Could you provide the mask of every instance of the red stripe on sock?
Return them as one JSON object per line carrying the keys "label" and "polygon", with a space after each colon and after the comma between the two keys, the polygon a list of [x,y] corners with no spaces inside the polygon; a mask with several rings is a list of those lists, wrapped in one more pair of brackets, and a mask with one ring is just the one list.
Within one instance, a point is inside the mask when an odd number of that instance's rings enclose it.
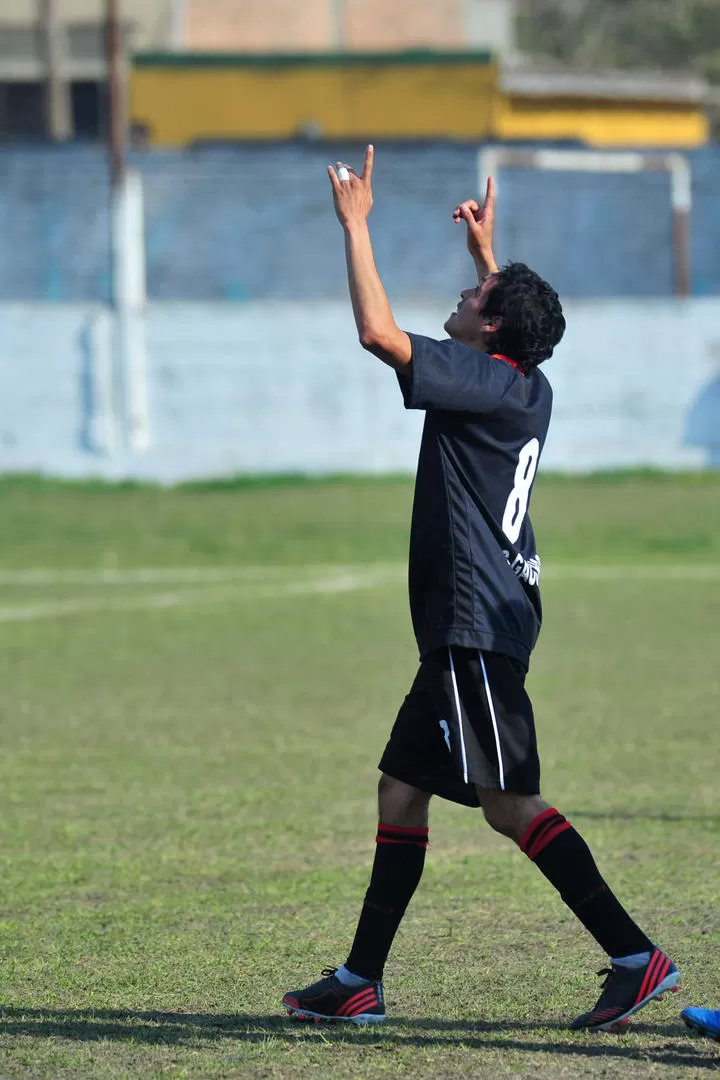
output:
{"label": "red stripe on sock", "polygon": [[378,831],[376,837],[376,843],[411,844],[427,849],[429,831],[428,827],[410,827],[388,826],[380,822],[378,826]]}
{"label": "red stripe on sock", "polygon": [[537,816],[530,824],[521,838],[519,846],[525,852],[528,843],[535,831],[543,822],[548,820],[551,816],[561,816],[555,808],[550,808]]}
{"label": "red stripe on sock", "polygon": [[404,839],[394,839],[382,837],[379,834],[376,838],[376,843],[381,844],[396,844],[408,846],[418,846],[424,849],[428,849],[428,843],[420,840]]}
{"label": "red stripe on sock", "polygon": [[406,827],[387,825],[379,821],[378,826],[378,831],[394,833],[401,835],[427,836],[429,832],[429,827]]}
{"label": "red stripe on sock", "polygon": [[572,828],[569,822],[563,819],[550,827],[540,836],[526,853],[530,859],[534,861],[541,852],[558,836],[563,832]]}
{"label": "red stripe on sock", "polygon": [[657,949],[649,963],[640,990],[636,999],[636,1004],[645,997],[650,990],[650,985],[654,978],[654,974],[662,962],[663,954]]}
{"label": "red stripe on sock", "polygon": [[535,832],[533,837],[528,843],[526,853],[530,858],[530,852],[538,849],[538,846],[551,830],[564,820],[560,815],[559,815],[543,823]]}

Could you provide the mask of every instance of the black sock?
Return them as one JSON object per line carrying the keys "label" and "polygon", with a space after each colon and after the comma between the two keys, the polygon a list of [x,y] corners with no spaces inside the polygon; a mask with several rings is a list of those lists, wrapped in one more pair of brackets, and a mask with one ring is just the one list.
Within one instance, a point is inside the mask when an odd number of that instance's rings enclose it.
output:
{"label": "black sock", "polygon": [[652,950],[654,946],[631,918],[611,891],[600,874],[587,844],[567,820],[556,809],[548,809],[534,819],[520,841],[520,848],[537,866],[558,891],[564,901],[608,955],[615,958]]}
{"label": "black sock", "polygon": [[352,948],[345,965],[349,971],[372,981],[380,980],[396,932],[422,875],[428,841],[428,828],[397,827],[379,823],[376,841],[376,851],[369,888],[366,893]]}

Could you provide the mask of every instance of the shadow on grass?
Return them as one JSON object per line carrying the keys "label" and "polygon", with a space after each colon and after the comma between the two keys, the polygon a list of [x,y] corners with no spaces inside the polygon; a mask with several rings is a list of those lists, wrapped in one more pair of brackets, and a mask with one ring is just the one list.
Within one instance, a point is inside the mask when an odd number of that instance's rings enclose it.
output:
{"label": "shadow on grass", "polygon": [[[628,1045],[624,1036],[570,1034],[565,1023],[536,1023],[515,1020],[492,1022],[393,1018],[381,1026],[365,1028],[350,1026],[302,1024],[277,1015],[172,1013],[113,1010],[61,1010],[0,1007],[0,1036],[60,1038],[83,1042],[100,1040],[123,1041],[156,1045],[176,1045],[226,1041],[227,1045],[254,1047],[255,1051],[302,1043],[330,1045],[431,1048],[498,1049],[582,1057],[605,1057],[718,1070],[717,1057],[709,1043],[689,1046],[687,1029],[680,1023],[657,1025],[634,1023],[631,1034],[653,1037],[663,1042],[652,1045]],[[665,1042],[669,1038],[681,1039],[677,1046]]]}
{"label": "shadow on grass", "polygon": [[655,821],[665,823],[707,823],[720,824],[720,815],[716,814],[697,815],[689,814],[671,814],[661,811],[654,812],[622,810],[598,811],[570,810],[566,813],[569,819],[579,819],[616,821]]}

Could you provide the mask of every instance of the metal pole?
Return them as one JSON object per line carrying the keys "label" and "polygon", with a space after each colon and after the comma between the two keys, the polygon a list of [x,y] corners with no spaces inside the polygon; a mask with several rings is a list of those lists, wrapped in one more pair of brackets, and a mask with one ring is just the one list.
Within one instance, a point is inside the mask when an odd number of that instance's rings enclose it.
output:
{"label": "metal pole", "polygon": [[691,293],[690,240],[690,225],[688,212],[675,210],[673,216],[673,239],[675,254],[675,292],[678,297],[689,297]]}
{"label": "metal pole", "polygon": [[691,241],[692,175],[688,159],[680,154],[669,155],[667,164],[671,174],[671,193],[673,213],[673,241],[675,272],[675,294],[680,297],[689,297],[692,292]]}
{"label": "metal pole", "polygon": [[113,189],[121,184],[124,177],[127,137],[126,75],[121,28],[119,14],[119,0],[106,0],[106,42],[108,83],[107,87],[108,101],[108,137],[111,182]]}
{"label": "metal pole", "polygon": [[67,46],[66,31],[59,12],[59,0],[40,0],[40,15],[42,28],[46,69],[46,93],[45,98],[46,120],[46,129],[52,140],[58,142],[68,141],[74,136],[72,110],[71,89],[67,74]]}
{"label": "metal pole", "polygon": [[145,268],[143,190],[140,172],[127,168],[127,71],[118,0],[106,0],[106,30],[108,77],[108,142],[111,188],[110,220],[111,224],[112,294],[113,316],[113,353],[116,393],[116,401],[121,402],[116,412],[120,416],[126,445],[133,451],[143,452],[149,448],[149,420],[145,323]]}

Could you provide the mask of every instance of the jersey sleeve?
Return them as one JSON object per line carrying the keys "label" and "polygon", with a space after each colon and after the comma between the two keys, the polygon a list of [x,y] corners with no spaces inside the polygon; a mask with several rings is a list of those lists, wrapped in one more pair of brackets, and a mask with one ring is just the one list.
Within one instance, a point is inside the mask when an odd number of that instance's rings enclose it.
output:
{"label": "jersey sleeve", "polygon": [[398,373],[398,378],[406,409],[433,410],[434,409],[486,413],[496,408],[508,390],[515,372],[513,368],[476,349],[451,339],[440,341],[409,333],[412,346],[411,374]]}

